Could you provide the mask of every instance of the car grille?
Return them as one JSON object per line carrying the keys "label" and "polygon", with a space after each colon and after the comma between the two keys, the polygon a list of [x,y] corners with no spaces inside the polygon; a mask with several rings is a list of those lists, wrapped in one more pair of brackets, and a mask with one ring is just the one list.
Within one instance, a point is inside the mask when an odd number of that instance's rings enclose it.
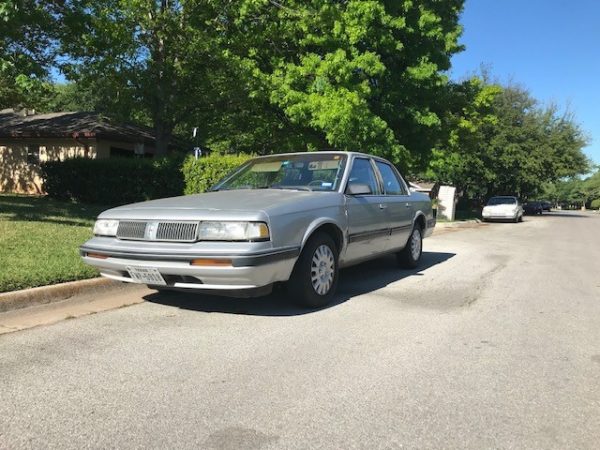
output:
{"label": "car grille", "polygon": [[124,240],[139,240],[158,241],[181,242],[196,242],[199,222],[181,222],[137,221],[120,221],[117,231],[117,238]]}
{"label": "car grille", "polygon": [[198,223],[178,222],[159,222],[156,233],[156,240],[179,241],[184,241],[186,242],[195,241],[197,237]]}
{"label": "car grille", "polygon": [[117,237],[120,239],[138,239],[136,240],[144,239],[145,236],[146,222],[138,222],[124,221],[120,221],[118,226],[117,233]]}

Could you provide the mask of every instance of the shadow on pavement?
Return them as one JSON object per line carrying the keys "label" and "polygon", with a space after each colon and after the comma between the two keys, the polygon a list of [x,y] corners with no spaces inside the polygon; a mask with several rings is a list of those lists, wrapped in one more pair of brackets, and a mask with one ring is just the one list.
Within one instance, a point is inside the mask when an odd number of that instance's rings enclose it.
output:
{"label": "shadow on pavement", "polygon": [[561,211],[552,211],[550,212],[544,212],[542,216],[556,217],[565,218],[588,218],[592,216],[589,214],[577,212]]}
{"label": "shadow on pavement", "polygon": [[[195,311],[268,316],[290,316],[301,315],[318,311],[299,307],[292,304],[284,287],[276,287],[272,294],[263,297],[244,299],[216,296],[192,292],[170,291],[157,292],[143,297],[148,302]],[[424,271],[453,257],[455,253],[429,252],[423,252],[420,268],[412,270],[405,270],[399,269],[393,256],[384,257],[342,270],[338,285],[338,293],[332,303],[322,309],[330,308],[340,304],[355,296],[365,294],[382,288],[390,284],[411,276],[423,276]]]}

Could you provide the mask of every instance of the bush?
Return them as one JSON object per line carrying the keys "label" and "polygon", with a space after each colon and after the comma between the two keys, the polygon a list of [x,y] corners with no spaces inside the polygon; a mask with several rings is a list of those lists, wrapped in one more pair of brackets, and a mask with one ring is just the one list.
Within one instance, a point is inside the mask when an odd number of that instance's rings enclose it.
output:
{"label": "bush", "polygon": [[594,209],[600,209],[600,199],[596,199],[591,202],[591,208]]}
{"label": "bush", "polygon": [[224,177],[246,161],[251,158],[251,155],[244,154],[234,155],[225,155],[215,154],[197,159],[190,155],[184,162],[182,169],[185,183],[185,194],[193,194],[205,192],[208,190]]}
{"label": "bush", "polygon": [[44,189],[50,198],[111,206],[165,197],[181,195],[184,187],[181,169],[182,157],[168,157],[159,159],[146,159],[120,158],[98,159],[80,158],[68,159],[64,161],[52,161],[42,164],[42,176],[44,180]]}

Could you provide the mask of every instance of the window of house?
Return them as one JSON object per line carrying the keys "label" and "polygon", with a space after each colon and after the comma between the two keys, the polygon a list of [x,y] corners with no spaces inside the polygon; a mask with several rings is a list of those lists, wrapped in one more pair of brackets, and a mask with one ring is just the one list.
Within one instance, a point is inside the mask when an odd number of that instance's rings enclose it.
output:
{"label": "window of house", "polygon": [[30,164],[35,165],[39,165],[40,161],[40,146],[38,145],[29,145],[26,147],[27,153],[27,163]]}

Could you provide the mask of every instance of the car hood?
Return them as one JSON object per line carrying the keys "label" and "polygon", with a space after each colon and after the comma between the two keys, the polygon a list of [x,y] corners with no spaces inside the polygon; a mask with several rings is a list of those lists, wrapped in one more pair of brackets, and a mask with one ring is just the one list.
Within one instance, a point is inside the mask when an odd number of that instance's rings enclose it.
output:
{"label": "car hood", "polygon": [[296,211],[308,205],[312,207],[325,206],[331,204],[333,199],[342,194],[335,192],[315,192],[275,189],[262,189],[260,190],[238,190],[222,191],[168,198],[121,206],[104,212],[99,216],[103,218],[126,219],[146,219],[171,220],[175,218],[181,220],[204,220],[208,219],[247,220],[264,220],[265,216],[277,212]]}

